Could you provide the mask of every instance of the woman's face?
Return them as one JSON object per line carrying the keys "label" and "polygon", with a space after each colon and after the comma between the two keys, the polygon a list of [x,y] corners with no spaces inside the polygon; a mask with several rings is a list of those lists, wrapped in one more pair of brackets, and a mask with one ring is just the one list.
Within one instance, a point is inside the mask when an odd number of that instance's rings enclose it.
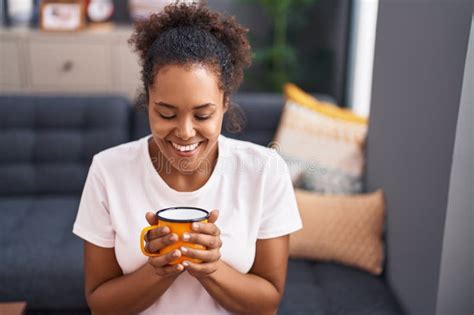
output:
{"label": "woman's face", "polygon": [[198,65],[185,66],[177,65],[169,65],[160,69],[154,79],[154,85],[149,88],[149,98],[148,111],[152,136],[162,155],[175,169],[182,173],[188,173],[193,172],[201,166],[212,166],[216,155],[217,141],[221,131],[224,114],[228,106],[224,102],[224,93],[218,88],[218,78],[216,74],[205,67]]}

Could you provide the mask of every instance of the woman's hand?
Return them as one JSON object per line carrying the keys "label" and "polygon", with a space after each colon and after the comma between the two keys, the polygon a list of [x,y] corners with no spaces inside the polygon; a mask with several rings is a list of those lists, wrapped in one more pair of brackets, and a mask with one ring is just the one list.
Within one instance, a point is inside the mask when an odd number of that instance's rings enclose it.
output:
{"label": "woman's hand", "polygon": [[[178,241],[178,235],[174,233],[170,234],[170,230],[167,226],[153,229],[147,232],[145,236],[145,248],[148,252],[153,253],[157,252],[163,248]],[[164,255],[155,257],[149,257],[148,263],[154,268],[157,275],[164,277],[177,275],[184,271],[183,265],[179,264],[173,265],[169,265],[170,262],[181,256],[181,253],[178,249]],[[146,219],[150,225],[157,225],[157,220],[155,215],[150,212],[146,212]]]}
{"label": "woman's hand", "polygon": [[193,276],[198,278],[207,276],[213,273],[217,270],[219,260],[221,256],[220,251],[222,244],[220,237],[220,229],[214,224],[217,220],[219,214],[218,210],[213,210],[210,215],[207,223],[193,223],[192,228],[194,232],[183,234],[183,240],[187,242],[203,245],[208,249],[206,250],[200,250],[187,247],[181,247],[182,255],[191,258],[195,258],[203,261],[200,263],[195,263],[185,260],[183,263],[185,269]]}

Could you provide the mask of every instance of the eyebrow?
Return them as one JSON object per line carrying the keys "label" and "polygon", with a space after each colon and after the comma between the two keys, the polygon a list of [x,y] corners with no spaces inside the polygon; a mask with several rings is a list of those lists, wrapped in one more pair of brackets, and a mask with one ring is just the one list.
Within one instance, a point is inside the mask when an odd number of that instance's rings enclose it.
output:
{"label": "eyebrow", "polygon": [[[161,106],[173,109],[176,109],[177,107],[177,106],[169,104],[162,102],[155,102],[155,104]],[[199,105],[193,107],[193,109],[200,109],[206,107],[212,106],[216,106],[215,104],[211,103],[207,103]]]}

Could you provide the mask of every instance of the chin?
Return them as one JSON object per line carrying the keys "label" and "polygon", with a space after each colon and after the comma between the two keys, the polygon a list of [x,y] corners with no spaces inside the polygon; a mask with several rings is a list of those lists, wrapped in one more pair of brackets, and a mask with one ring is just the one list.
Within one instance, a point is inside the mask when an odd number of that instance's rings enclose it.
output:
{"label": "chin", "polygon": [[217,144],[217,137],[214,139],[206,138],[188,142],[176,140],[170,140],[167,138],[163,138],[157,139],[158,148],[165,160],[174,168],[181,173],[192,173],[199,170],[204,170],[213,169],[209,159],[211,153]]}
{"label": "chin", "polygon": [[171,141],[165,140],[160,140],[161,144],[159,148],[165,158],[175,169],[184,174],[188,173],[192,173],[198,170],[201,164],[207,160],[207,153],[208,145],[207,147],[208,140],[200,141],[192,146],[183,147],[177,148]]}

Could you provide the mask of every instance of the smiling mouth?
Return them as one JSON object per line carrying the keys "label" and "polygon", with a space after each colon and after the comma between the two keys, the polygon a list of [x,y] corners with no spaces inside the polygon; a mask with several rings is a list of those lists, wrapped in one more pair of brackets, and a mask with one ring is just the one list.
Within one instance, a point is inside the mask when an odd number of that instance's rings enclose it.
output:
{"label": "smiling mouth", "polygon": [[187,145],[180,145],[171,141],[170,142],[171,144],[174,149],[179,152],[184,153],[190,153],[194,151],[199,147],[202,142],[202,141]]}

